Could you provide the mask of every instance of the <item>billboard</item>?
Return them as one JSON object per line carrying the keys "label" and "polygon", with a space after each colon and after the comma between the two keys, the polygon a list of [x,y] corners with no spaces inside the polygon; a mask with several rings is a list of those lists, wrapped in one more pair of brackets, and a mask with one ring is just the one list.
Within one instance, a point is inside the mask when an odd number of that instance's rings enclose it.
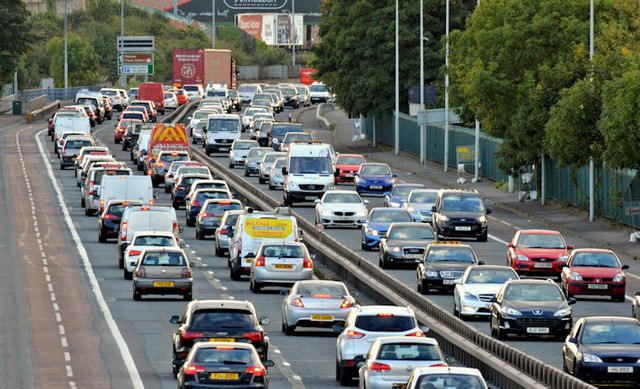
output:
{"label": "billboard", "polygon": [[[299,14],[304,17],[304,22],[308,24],[319,24],[321,16],[321,4],[323,0],[250,0],[216,0],[215,4],[216,18],[216,23],[227,24],[232,25],[236,22],[238,15],[248,13],[258,13],[291,14],[294,9],[296,15]],[[178,6],[178,16],[189,18],[205,23],[211,23],[212,17],[212,0],[182,0]],[[167,12],[173,12],[173,6],[168,6],[163,10]]]}
{"label": "billboard", "polygon": [[286,46],[290,46],[293,40],[298,47],[304,44],[304,15],[295,13],[295,33],[293,33],[294,29],[293,19],[291,14],[262,13],[264,14],[242,14],[238,15],[237,26],[247,33],[269,45]]}
{"label": "billboard", "polygon": [[174,49],[173,54],[173,83],[178,85],[191,84],[204,84],[204,49]]}

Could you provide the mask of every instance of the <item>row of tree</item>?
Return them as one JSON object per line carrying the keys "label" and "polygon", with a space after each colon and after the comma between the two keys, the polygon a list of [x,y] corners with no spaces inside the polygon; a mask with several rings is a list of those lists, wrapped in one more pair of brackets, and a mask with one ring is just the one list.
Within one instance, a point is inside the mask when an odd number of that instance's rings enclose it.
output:
{"label": "row of tree", "polygon": [[[451,106],[457,107],[467,122],[480,118],[485,132],[505,140],[500,152],[502,169],[509,173],[517,172],[524,166],[536,164],[544,152],[564,166],[582,167],[591,158],[615,168],[640,169],[640,63],[640,3],[636,0],[595,0],[595,54],[592,61],[589,55],[590,4],[588,0],[482,0],[477,7],[476,1],[451,0],[450,79]],[[349,113],[370,115],[393,110],[394,74],[394,0],[384,0],[368,6],[368,0],[331,0],[324,3],[321,31],[323,42],[318,49],[316,62],[321,76],[336,92],[341,104]],[[414,17],[419,10],[417,1],[400,1],[401,94],[405,100],[407,85],[418,84],[418,22]],[[428,79],[442,87],[443,64],[444,2],[440,2],[425,2],[425,25],[429,39]]]}

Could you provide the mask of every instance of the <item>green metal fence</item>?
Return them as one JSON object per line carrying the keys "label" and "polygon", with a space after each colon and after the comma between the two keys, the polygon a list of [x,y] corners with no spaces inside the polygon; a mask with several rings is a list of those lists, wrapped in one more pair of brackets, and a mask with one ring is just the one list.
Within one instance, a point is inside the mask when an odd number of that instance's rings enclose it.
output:
{"label": "green metal fence", "polygon": [[[636,172],[629,170],[612,170],[603,165],[596,168],[596,212],[612,220],[619,221],[636,227],[640,226],[640,212],[630,212],[631,207],[640,207],[640,201],[629,201],[623,195],[636,176]],[[589,203],[589,173],[588,165],[574,171],[570,168],[561,168],[552,160],[546,157],[545,162],[546,197],[573,206],[588,209]],[[498,168],[496,153],[502,145],[502,140],[489,136],[481,131],[480,150],[481,176],[494,181],[507,180],[508,176]],[[399,118],[400,126],[400,150],[416,156],[420,156],[420,128],[415,117],[401,113]],[[427,129],[426,150],[426,158],[437,163],[444,164],[444,125],[428,125]],[[475,130],[450,124],[449,139],[449,165],[456,168],[456,146],[475,145]],[[394,146],[394,122],[392,114],[384,114],[375,118],[375,142],[390,146]],[[364,131],[369,139],[373,139],[374,117],[364,119]],[[464,169],[473,173],[474,166],[468,164]]]}

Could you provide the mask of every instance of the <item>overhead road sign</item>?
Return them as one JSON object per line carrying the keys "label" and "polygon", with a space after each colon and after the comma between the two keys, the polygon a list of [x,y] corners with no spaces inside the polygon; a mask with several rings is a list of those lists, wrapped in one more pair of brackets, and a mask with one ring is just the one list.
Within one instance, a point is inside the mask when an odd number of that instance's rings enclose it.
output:
{"label": "overhead road sign", "polygon": [[117,36],[117,51],[130,52],[151,52],[155,51],[155,36]]}

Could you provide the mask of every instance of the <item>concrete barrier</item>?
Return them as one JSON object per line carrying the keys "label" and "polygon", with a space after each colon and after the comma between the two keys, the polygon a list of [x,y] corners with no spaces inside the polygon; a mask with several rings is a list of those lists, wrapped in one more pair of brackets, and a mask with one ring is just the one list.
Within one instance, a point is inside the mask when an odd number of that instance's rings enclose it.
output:
{"label": "concrete barrier", "polygon": [[16,94],[13,94],[0,99],[0,113],[6,113],[12,111],[13,107],[13,102],[16,98]]}
{"label": "concrete barrier", "polygon": [[318,123],[319,126],[326,129],[331,127],[331,125],[327,119],[323,116],[322,117],[322,113],[334,110],[335,109],[333,105],[334,104],[325,103],[321,103],[317,106],[316,111],[316,119]]}
{"label": "concrete barrier", "polygon": [[45,105],[33,111],[29,111],[25,116],[26,123],[30,123],[36,120],[45,119],[50,117],[54,113],[61,108],[61,103],[59,99]]}

